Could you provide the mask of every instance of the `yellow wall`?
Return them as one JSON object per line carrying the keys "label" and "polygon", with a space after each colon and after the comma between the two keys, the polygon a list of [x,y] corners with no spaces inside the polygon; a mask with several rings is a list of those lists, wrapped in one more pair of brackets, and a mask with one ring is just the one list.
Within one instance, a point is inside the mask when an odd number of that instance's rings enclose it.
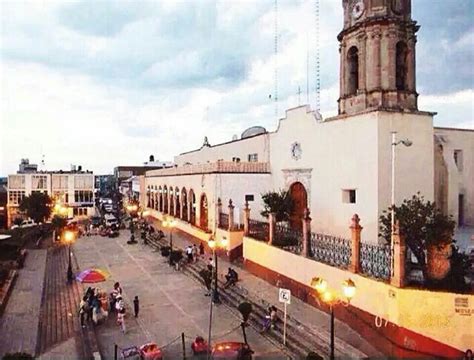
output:
{"label": "yellow wall", "polygon": [[229,251],[241,245],[243,241],[243,232],[241,231],[228,231],[221,229],[217,228],[219,229],[216,229],[216,239],[222,239],[224,236],[228,241],[228,245],[226,250]]}
{"label": "yellow wall", "polygon": [[[355,282],[357,289],[356,295],[351,302],[352,305],[390,322],[463,351],[473,346],[474,342],[474,295],[466,295],[410,289],[400,289],[385,283],[343,270],[309,259],[291,253],[244,236],[243,254],[244,258],[308,286],[312,278],[318,276],[327,280],[329,288],[336,290],[340,293],[342,282],[350,278]],[[455,305],[455,298],[467,299],[469,316],[456,314]]]}

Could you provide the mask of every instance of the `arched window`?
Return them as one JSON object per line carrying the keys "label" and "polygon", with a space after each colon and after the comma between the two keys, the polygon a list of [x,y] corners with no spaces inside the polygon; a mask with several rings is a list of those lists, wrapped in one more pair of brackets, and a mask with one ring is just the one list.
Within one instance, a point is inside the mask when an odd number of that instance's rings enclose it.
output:
{"label": "arched window", "polygon": [[353,46],[349,50],[347,54],[347,65],[348,77],[347,90],[347,94],[350,95],[356,94],[359,87],[359,79],[358,75],[359,71],[358,55],[358,51],[357,47]]}
{"label": "arched window", "polygon": [[401,41],[396,44],[396,86],[397,90],[407,90],[407,52],[408,54],[407,45]]}

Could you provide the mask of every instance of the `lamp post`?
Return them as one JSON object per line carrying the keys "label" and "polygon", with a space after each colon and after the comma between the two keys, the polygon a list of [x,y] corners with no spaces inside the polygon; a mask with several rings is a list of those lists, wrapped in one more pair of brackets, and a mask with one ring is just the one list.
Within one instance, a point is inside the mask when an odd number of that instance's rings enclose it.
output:
{"label": "lamp post", "polygon": [[394,229],[395,219],[394,209],[395,205],[395,158],[396,154],[395,149],[397,145],[402,144],[407,147],[409,147],[414,143],[408,139],[401,140],[397,141],[396,136],[397,132],[393,131],[392,133],[391,152],[391,205],[391,232],[393,233]]}
{"label": "lamp post", "polygon": [[213,239],[214,238],[209,239],[208,244],[208,246],[212,249],[213,255],[214,267],[213,271],[214,273],[214,288],[212,296],[212,301],[216,303],[220,303],[220,299],[218,289],[218,268],[217,249],[220,248],[224,249],[227,248],[227,244],[228,242],[227,240],[224,236],[219,242]]}
{"label": "lamp post", "polygon": [[341,304],[347,307],[354,296],[356,291],[356,287],[354,282],[350,278],[342,283],[343,294],[343,298],[337,298],[336,294],[332,291],[327,289],[327,282],[323,279],[318,277],[314,277],[311,282],[311,286],[315,289],[318,294],[319,298],[329,305],[330,309],[330,359],[334,360],[335,356],[334,355],[334,306]]}
{"label": "lamp post", "polygon": [[170,233],[170,246],[169,261],[169,265],[172,266],[172,251],[173,245],[172,236],[173,228],[174,228],[176,224],[176,220],[172,219],[169,217],[168,217],[163,220],[162,225],[165,228],[169,228],[170,230],[169,235]]}
{"label": "lamp post", "polygon": [[71,245],[73,241],[74,241],[75,235],[73,231],[67,230],[64,234],[64,239],[66,243],[67,245],[68,243],[68,260],[67,277],[68,283],[71,283],[73,278],[71,255]]}
{"label": "lamp post", "polygon": [[214,260],[213,272],[214,288],[212,294],[210,305],[209,332],[208,330],[208,344],[209,348],[208,349],[207,358],[210,359],[210,353],[212,330],[212,321],[213,307],[213,303],[220,303],[220,299],[219,296],[217,283],[218,277],[217,273],[218,267],[216,248],[227,248],[228,243],[227,238],[223,237],[220,242],[216,241],[211,235],[211,237],[208,242],[208,245],[211,249],[213,253],[213,262]]}

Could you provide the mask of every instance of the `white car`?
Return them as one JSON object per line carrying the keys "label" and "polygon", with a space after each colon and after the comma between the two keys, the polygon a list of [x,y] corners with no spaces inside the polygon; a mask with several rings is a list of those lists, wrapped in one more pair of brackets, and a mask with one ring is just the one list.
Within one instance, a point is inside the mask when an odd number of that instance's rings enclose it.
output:
{"label": "white car", "polygon": [[37,225],[34,221],[34,220],[29,219],[27,220],[23,220],[21,224],[19,225],[14,225],[10,228],[12,229],[19,228],[25,228],[32,227]]}

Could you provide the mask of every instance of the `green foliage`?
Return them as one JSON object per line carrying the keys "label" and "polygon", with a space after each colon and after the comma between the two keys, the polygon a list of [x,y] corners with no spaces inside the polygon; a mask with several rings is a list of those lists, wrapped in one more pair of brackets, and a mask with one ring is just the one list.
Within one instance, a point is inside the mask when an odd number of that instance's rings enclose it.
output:
{"label": "green foliage", "polygon": [[60,230],[66,226],[67,224],[67,219],[64,217],[58,215],[54,215],[53,219],[52,220],[52,225],[56,231]]}
{"label": "green foliage", "polygon": [[271,191],[261,195],[264,205],[264,209],[261,213],[261,216],[268,217],[270,213],[275,213],[276,218],[276,222],[287,221],[289,220],[294,207],[293,201],[291,197],[289,192],[284,190],[280,190],[277,192]]}
{"label": "green foliage", "polygon": [[247,302],[244,302],[239,304],[238,309],[242,316],[244,324],[245,323],[247,322],[252,311],[252,304],[251,304]]}
{"label": "green foliage", "polygon": [[[418,193],[409,199],[405,199],[401,205],[394,207],[395,219],[399,221],[400,229],[400,233],[404,236],[407,245],[416,257],[423,270],[426,275],[426,251],[428,247],[433,246],[441,247],[448,244],[452,243],[455,225],[455,221],[449,216],[443,215],[434,202],[427,201]],[[380,217],[380,236],[390,244],[391,239],[391,206]]]}
{"label": "green foliage", "polygon": [[451,265],[450,271],[445,278],[438,282],[434,281],[430,281],[428,285],[434,288],[440,288],[454,292],[462,293],[470,291],[470,286],[465,282],[465,277],[469,272],[472,262],[467,254],[460,253],[458,247],[453,244],[451,246],[450,266]]}
{"label": "green foliage", "polygon": [[23,352],[17,352],[15,353],[6,353],[2,358],[2,360],[33,360],[34,358],[33,356],[27,353]]}
{"label": "green foliage", "polygon": [[31,195],[24,198],[23,199],[20,205],[20,210],[26,212],[26,215],[37,223],[42,222],[51,215],[52,209],[52,200],[47,194],[38,192],[33,192]]}

